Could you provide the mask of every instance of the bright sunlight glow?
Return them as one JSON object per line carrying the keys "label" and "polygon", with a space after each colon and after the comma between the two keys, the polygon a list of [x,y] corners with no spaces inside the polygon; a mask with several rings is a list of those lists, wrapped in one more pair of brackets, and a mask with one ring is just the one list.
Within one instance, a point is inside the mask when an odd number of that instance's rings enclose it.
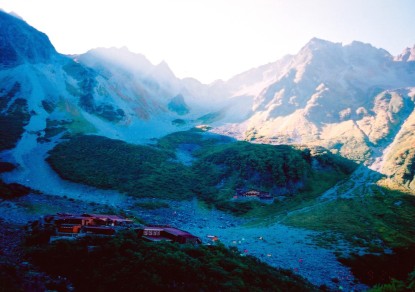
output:
{"label": "bright sunlight glow", "polygon": [[275,61],[286,54],[296,54],[311,38],[316,37],[335,42],[349,43],[354,40],[365,42],[385,49],[395,55],[415,43],[415,27],[412,23],[415,9],[415,1],[409,0],[202,0],[98,0],[36,0],[0,0],[0,8],[7,12],[13,11],[37,29],[47,34],[58,51],[65,54],[80,54],[97,47],[118,47],[127,46],[131,52],[144,54],[154,65],[165,60],[179,78],[192,77],[206,83],[219,79],[227,79],[250,68]]}

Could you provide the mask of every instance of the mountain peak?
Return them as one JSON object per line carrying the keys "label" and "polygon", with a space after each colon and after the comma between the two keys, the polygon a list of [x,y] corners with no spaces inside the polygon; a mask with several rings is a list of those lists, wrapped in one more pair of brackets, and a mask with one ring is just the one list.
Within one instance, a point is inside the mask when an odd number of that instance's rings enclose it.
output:
{"label": "mountain peak", "polygon": [[155,72],[159,75],[166,77],[173,77],[175,76],[173,72],[167,63],[163,59],[155,68]]}
{"label": "mountain peak", "polygon": [[301,49],[303,50],[307,49],[312,50],[318,50],[330,47],[341,45],[340,43],[336,43],[325,40],[318,38],[314,37]]}
{"label": "mountain peak", "polygon": [[411,48],[408,47],[404,49],[402,53],[395,57],[394,60],[397,61],[408,62],[415,61],[415,45]]}
{"label": "mountain peak", "polygon": [[171,69],[167,63],[167,62],[163,60],[157,65],[157,69],[158,68],[161,70],[171,71]]}
{"label": "mountain peak", "polygon": [[0,65],[4,67],[13,67],[25,62],[36,63],[40,63],[49,62],[51,57],[57,53],[46,34],[39,31],[29,25],[20,18],[0,10],[0,37],[1,41],[0,46],[1,55],[0,56]]}
{"label": "mountain peak", "polygon": [[312,37],[314,38],[310,39],[309,43],[324,44],[330,44],[334,43],[329,41],[316,37]]}
{"label": "mountain peak", "polygon": [[367,58],[392,59],[392,57],[390,53],[385,50],[381,48],[377,48],[370,44],[371,43],[366,43],[359,41],[354,41],[349,44],[345,46],[345,47],[349,53],[355,56],[359,56],[362,58]]}
{"label": "mountain peak", "polygon": [[368,50],[379,50],[384,51],[383,49],[379,49],[375,47],[369,43],[366,43],[359,41],[354,40],[349,44],[345,46],[345,47],[363,51]]}
{"label": "mountain peak", "polygon": [[361,60],[377,58],[376,59],[392,60],[392,56],[386,50],[372,46],[371,44],[358,41],[352,41],[350,44],[344,45],[341,43],[337,43],[324,40],[317,38],[312,38],[300,51],[297,57],[302,62],[308,61],[312,59],[318,58],[322,60],[335,59],[341,59],[345,57],[343,56],[348,56],[355,60],[359,59]]}
{"label": "mountain peak", "polygon": [[125,46],[118,48],[117,47],[105,48],[101,47],[90,50],[84,54],[79,56],[79,60],[80,60],[89,66],[96,67],[97,63],[105,62],[113,65],[114,66],[135,71],[144,72],[148,72],[153,66],[149,60],[143,55],[132,52]]}
{"label": "mountain peak", "polygon": [[13,11],[12,10],[9,14],[12,16],[21,20],[24,21],[23,17],[22,17]]}

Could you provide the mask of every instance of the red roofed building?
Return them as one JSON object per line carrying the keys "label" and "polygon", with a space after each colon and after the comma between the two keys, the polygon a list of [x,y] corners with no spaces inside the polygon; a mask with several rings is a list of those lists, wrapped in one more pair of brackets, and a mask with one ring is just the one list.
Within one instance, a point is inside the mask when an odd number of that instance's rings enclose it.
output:
{"label": "red roofed building", "polygon": [[94,218],[93,219],[97,226],[98,225],[113,225],[111,226],[118,225],[129,225],[133,223],[133,221],[129,219],[124,218],[117,215],[96,214],[83,214],[82,216]]}
{"label": "red roofed building", "polygon": [[57,227],[57,233],[60,235],[69,235],[78,234],[80,231],[82,227],[81,225],[65,224],[63,224]]}
{"label": "red roofed building", "polygon": [[46,215],[43,219],[44,226],[50,226],[54,228],[57,236],[52,236],[54,241],[60,238],[75,238],[79,236],[113,236],[119,230],[128,229],[133,225],[133,221],[116,215],[92,214],[85,214],[79,215],[63,213],[58,213],[55,215]]}
{"label": "red roofed building", "polygon": [[66,215],[64,216],[59,216],[54,220],[54,224],[60,226],[58,225],[67,224],[71,224],[84,226],[89,225],[93,225],[93,218],[76,215]]}

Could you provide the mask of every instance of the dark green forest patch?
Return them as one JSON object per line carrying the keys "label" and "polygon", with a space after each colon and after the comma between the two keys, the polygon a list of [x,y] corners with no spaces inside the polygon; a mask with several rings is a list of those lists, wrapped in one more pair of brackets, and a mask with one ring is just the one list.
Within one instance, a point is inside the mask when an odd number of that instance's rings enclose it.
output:
{"label": "dark green forest patch", "polygon": [[[409,273],[414,272],[412,281],[415,281],[415,245],[412,246],[395,248],[391,254],[376,255],[372,254],[367,254],[362,256],[354,255],[348,258],[343,258],[339,260],[344,264],[350,266],[353,273],[361,282],[371,286],[390,283],[393,279],[401,281],[407,280]],[[384,290],[387,291],[406,291],[403,289],[401,290]]]}
{"label": "dark green forest patch", "polygon": [[13,164],[8,162],[4,162],[0,161],[0,173],[7,172],[14,170],[16,167],[17,166]]}
{"label": "dark green forest patch", "polygon": [[[24,126],[26,126],[30,119],[30,115],[28,111],[27,101],[22,98],[16,98],[16,94],[20,91],[20,84],[16,82],[13,87],[4,94],[0,96],[0,151],[2,150],[14,148],[24,131]],[[4,89],[0,91],[0,92],[4,92]]]}
{"label": "dark green forest patch", "polygon": [[163,208],[169,208],[170,206],[168,203],[160,201],[145,201],[141,202],[138,202],[133,205],[136,207],[137,207],[149,210],[153,210]]}
{"label": "dark green forest patch", "polygon": [[[54,169],[62,178],[100,188],[118,190],[132,196],[144,198],[161,198],[181,200],[197,196],[207,203],[220,209],[242,215],[263,205],[257,202],[235,202],[231,200],[236,188],[251,188],[270,192],[286,199],[281,203],[264,209],[275,212],[276,205],[283,209],[295,207],[299,202],[308,201],[350,174],[355,169],[355,164],[321,149],[311,151],[307,149],[300,150],[289,146],[277,146],[254,144],[246,142],[237,142],[227,137],[192,130],[169,135],[159,140],[156,146],[131,145],[127,143],[98,136],[76,136],[58,145],[50,151],[48,161]],[[176,150],[183,144],[196,146],[189,153],[195,161],[190,165],[180,163],[176,156]]]}
{"label": "dark green forest patch", "polygon": [[0,179],[0,199],[11,199],[29,194],[31,191],[31,189],[20,184],[16,183],[7,184]]}
{"label": "dark green forest patch", "polygon": [[151,197],[175,199],[180,200],[189,198],[193,196],[188,186],[191,185],[191,175],[190,170],[180,163],[172,162],[172,154],[152,147],[128,144],[121,141],[98,136],[76,136],[68,141],[60,144],[51,151],[47,160],[53,168],[62,178],[104,189],[114,189],[138,197]]}
{"label": "dark green forest patch", "polygon": [[[305,280],[295,275],[290,271],[273,268],[250,256],[242,257],[237,249],[227,249],[223,245],[211,246],[196,246],[172,244],[167,242],[153,243],[145,242],[138,238],[136,234],[132,232],[121,235],[105,243],[98,244],[86,241],[61,241],[45,246],[32,246],[29,250],[29,258],[42,269],[53,276],[65,276],[71,281],[77,291],[145,291],[149,290],[158,291],[282,291],[316,291],[317,289]],[[87,249],[90,245],[95,245],[94,249]]]}

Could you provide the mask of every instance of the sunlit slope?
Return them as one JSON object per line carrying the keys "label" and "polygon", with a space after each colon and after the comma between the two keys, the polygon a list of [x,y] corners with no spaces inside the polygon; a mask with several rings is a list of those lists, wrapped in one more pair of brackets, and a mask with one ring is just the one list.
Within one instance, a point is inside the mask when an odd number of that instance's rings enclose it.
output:
{"label": "sunlit slope", "polygon": [[381,170],[391,178],[400,183],[413,192],[415,192],[415,113],[413,112],[406,120],[396,137],[394,141],[390,146],[385,156],[385,161]]}

